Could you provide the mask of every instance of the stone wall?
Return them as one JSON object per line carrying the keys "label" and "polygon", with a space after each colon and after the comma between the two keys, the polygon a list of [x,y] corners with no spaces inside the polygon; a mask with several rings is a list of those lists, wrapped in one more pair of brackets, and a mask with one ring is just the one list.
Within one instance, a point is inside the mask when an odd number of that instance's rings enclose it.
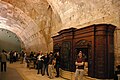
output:
{"label": "stone wall", "polygon": [[114,53],[115,51],[115,56],[114,54],[115,58],[115,69],[116,71],[116,66],[119,65],[120,65],[120,44],[119,39],[120,41],[120,35],[119,37],[120,33],[120,30],[118,29],[117,28],[114,34],[114,45],[115,43],[114,47],[115,45],[114,49],[115,47]]}
{"label": "stone wall", "polygon": [[39,19],[37,24],[39,28],[37,29],[36,33],[33,34],[33,38],[32,39],[27,41],[27,43],[28,49],[26,46],[27,50],[33,51],[37,51],[50,52],[52,49],[53,48],[52,45],[53,44],[51,36],[52,37],[54,34],[55,36],[60,29],[61,27],[61,22],[59,17],[55,14],[53,12],[50,6],[49,6],[47,11],[46,12],[43,16],[43,18]]}

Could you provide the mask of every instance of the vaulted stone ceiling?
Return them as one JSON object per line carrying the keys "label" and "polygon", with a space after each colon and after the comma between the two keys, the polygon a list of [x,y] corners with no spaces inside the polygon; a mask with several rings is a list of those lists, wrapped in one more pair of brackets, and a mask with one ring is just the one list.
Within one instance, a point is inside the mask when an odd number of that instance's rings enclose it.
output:
{"label": "vaulted stone ceiling", "polygon": [[56,35],[57,32],[62,29],[72,27],[70,26],[78,28],[93,24],[97,24],[104,23],[112,24],[118,26],[120,26],[120,2],[119,0],[1,0],[0,3],[0,28],[8,29],[9,30],[15,33],[16,33],[21,40],[23,42],[26,49],[27,50],[32,50],[36,51],[40,50],[44,51],[48,51],[52,50],[52,41],[51,36]]}
{"label": "vaulted stone ceiling", "polygon": [[61,18],[62,24],[67,27],[72,26],[79,26],[84,25],[90,23],[111,23],[119,25],[118,24],[116,20],[118,20],[118,16],[120,12],[119,13],[120,9],[119,7],[120,5],[120,0],[48,0],[57,11]]}
{"label": "vaulted stone ceiling", "polygon": [[[53,12],[50,5],[48,4],[46,0],[41,0],[43,1],[37,0],[34,1],[30,0],[4,0],[0,2],[0,10],[1,10],[0,14],[1,18],[0,22],[1,21],[0,27],[6,29],[7,29],[15,33],[19,36],[21,40],[24,44],[25,48],[27,48],[36,51],[36,50],[40,50],[41,47],[45,48],[43,49],[45,50],[47,49],[48,51],[48,45],[52,43],[51,35],[55,35],[58,28],[58,30],[61,28],[61,21],[58,15]],[[57,26],[58,25],[56,24],[60,24],[60,25]],[[46,46],[41,46],[44,45]],[[56,26],[58,27],[56,28]],[[54,29],[54,31],[52,30]],[[53,26],[53,29],[52,28]]]}

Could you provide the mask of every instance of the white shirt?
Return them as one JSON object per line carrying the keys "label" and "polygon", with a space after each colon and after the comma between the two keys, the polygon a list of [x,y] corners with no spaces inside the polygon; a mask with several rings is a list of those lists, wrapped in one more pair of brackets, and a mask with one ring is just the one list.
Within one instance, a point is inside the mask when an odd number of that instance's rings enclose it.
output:
{"label": "white shirt", "polygon": [[44,56],[43,55],[39,55],[37,58],[39,59],[37,60],[43,60],[40,58]]}

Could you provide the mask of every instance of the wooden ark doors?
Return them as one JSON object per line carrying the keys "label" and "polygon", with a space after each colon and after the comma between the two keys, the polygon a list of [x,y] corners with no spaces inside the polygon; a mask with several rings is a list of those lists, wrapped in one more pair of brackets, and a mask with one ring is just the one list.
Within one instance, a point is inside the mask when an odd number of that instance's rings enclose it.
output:
{"label": "wooden ark doors", "polygon": [[95,78],[102,79],[112,79],[114,76],[114,34],[115,26],[114,26],[110,24],[98,24],[94,25],[91,25],[83,28],[77,29],[69,28],[71,29],[66,29],[62,30],[58,33],[59,35],[53,37],[53,40],[54,44],[59,43],[60,43],[61,47],[61,48],[54,47],[55,52],[56,51],[60,51],[61,53],[62,62],[61,66],[63,70],[74,71],[75,71],[75,62],[77,55],[78,54],[80,50],[84,53],[86,61],[87,63],[88,61],[88,76]]}

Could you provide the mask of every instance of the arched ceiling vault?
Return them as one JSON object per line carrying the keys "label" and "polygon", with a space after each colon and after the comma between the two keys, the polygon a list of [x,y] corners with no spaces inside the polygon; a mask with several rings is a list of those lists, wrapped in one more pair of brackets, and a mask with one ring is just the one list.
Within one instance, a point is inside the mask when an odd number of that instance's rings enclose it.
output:
{"label": "arched ceiling vault", "polygon": [[53,6],[54,10],[56,10],[58,13],[61,19],[62,23],[62,24],[65,28],[73,26],[75,27],[79,27],[86,26],[86,24],[91,25],[91,24],[106,23],[113,24],[117,26],[119,26],[120,24],[118,23],[119,21],[118,17],[120,14],[120,7],[119,9],[120,5],[120,0],[47,0],[49,3],[50,4]]}
{"label": "arched ceiling vault", "polygon": [[[61,29],[68,28],[72,26],[73,27],[81,28],[82,27],[93,24],[98,24],[103,23],[112,24],[116,26],[120,26],[120,1],[118,0],[0,0],[0,27],[3,28],[8,29],[13,32],[20,37],[22,41],[26,44],[30,43],[29,46],[32,46],[34,43],[37,47],[38,46],[34,40],[38,40],[38,42],[44,38],[43,44],[44,43],[48,44],[52,41],[48,41],[51,37],[51,35],[53,35],[59,31]],[[36,34],[39,38],[35,39]],[[37,44],[44,45],[40,43],[39,43]]]}
{"label": "arched ceiling vault", "polygon": [[[44,44],[47,44],[50,43],[51,41],[48,41],[51,37],[52,34],[54,34],[54,32],[56,32],[56,30],[53,31],[53,33],[51,33],[52,32],[51,30],[52,30],[51,25],[53,27],[55,26],[55,29],[57,29],[56,26],[57,24],[61,24],[61,21],[57,13],[54,14],[53,10],[51,9],[51,7],[46,0],[2,0],[0,1],[0,28],[3,28],[11,31],[16,34],[17,36],[21,38],[22,42],[24,42],[25,46],[33,46],[33,45],[38,45],[35,42],[33,42],[34,41],[36,36],[38,36],[38,38],[36,39],[38,41],[42,40],[41,38],[44,38],[45,41],[43,41]],[[59,31],[59,28],[61,28],[61,26],[58,28]],[[57,16],[57,20],[55,20]],[[55,21],[53,21],[53,17]],[[47,38],[46,36],[48,36]],[[41,45],[41,43],[39,43]],[[40,40],[39,37],[40,37]],[[57,21],[57,20],[59,20]],[[55,22],[53,23],[53,22]],[[45,28],[47,28],[45,29]],[[50,32],[48,33],[48,32]],[[51,29],[50,28],[51,28]],[[46,32],[47,31],[47,32]]]}
{"label": "arched ceiling vault", "polygon": [[[34,33],[35,30],[36,32],[37,28],[35,27],[38,27],[34,21],[21,10],[15,6],[12,6],[11,4],[1,1],[0,2],[0,28],[3,28],[9,30],[13,32],[19,37],[20,37],[20,38],[22,41],[23,42]],[[31,31],[31,35],[28,31],[30,30],[28,29],[32,29],[33,31]]]}
{"label": "arched ceiling vault", "polygon": [[[112,15],[118,15],[118,12],[120,8],[119,9],[120,1],[118,0],[88,0],[90,1],[86,0],[2,0],[0,1],[4,1],[9,3],[13,5],[14,6],[16,6],[22,10],[25,14],[33,19],[36,23],[37,24],[39,24],[39,22],[42,18],[43,20],[43,16],[46,12],[49,6],[50,5],[55,14],[57,14],[60,18],[62,22],[62,26],[67,27],[76,26],[86,24],[96,20],[102,19],[101,20],[105,17],[110,18],[115,18],[115,19],[117,18]],[[101,22],[101,23],[105,22],[106,23],[111,22],[113,21],[108,21],[108,22],[104,20],[102,21]],[[109,17],[110,16],[112,17]]]}

